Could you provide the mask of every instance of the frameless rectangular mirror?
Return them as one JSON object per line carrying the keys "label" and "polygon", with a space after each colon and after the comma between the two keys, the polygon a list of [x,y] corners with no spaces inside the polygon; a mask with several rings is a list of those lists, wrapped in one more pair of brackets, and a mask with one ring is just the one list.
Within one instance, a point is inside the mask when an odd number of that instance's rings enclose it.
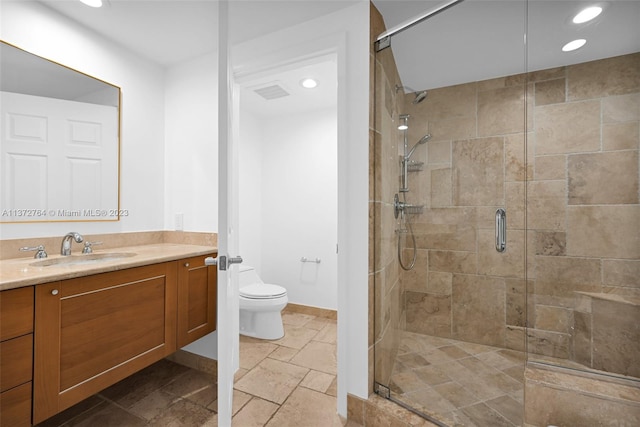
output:
{"label": "frameless rectangular mirror", "polygon": [[119,174],[120,88],[70,68],[30,53],[0,40],[0,222],[85,221],[118,221],[121,214],[119,207]]}

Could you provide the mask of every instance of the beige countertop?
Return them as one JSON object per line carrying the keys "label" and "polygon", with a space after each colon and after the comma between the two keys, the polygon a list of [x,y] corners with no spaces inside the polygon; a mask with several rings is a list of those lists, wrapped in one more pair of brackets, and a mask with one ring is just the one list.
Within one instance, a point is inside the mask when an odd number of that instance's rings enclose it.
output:
{"label": "beige countertop", "polygon": [[92,255],[84,255],[79,252],[74,252],[69,258],[56,254],[44,259],[22,258],[0,260],[0,291],[90,275],[175,260],[217,252],[217,247],[182,244],[164,243],[139,246],[132,246],[101,250],[94,250],[93,254],[134,254],[116,259],[103,259],[85,263],[61,264],[56,264],[45,266],[33,264],[45,262],[55,263],[57,259],[80,261],[83,257],[88,257]]}

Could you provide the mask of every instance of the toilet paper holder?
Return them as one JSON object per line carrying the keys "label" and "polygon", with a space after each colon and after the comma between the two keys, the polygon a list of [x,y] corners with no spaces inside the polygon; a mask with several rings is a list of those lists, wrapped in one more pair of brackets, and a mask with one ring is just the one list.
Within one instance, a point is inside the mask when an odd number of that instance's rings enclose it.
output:
{"label": "toilet paper holder", "polygon": [[321,263],[321,259],[320,258],[310,259],[306,257],[301,257],[300,261],[304,263],[310,262],[311,263],[317,263],[317,264]]}

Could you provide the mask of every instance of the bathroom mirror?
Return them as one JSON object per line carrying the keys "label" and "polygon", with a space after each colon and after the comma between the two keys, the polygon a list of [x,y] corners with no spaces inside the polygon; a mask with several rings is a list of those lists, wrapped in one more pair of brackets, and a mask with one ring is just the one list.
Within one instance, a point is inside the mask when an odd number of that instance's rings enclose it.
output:
{"label": "bathroom mirror", "polygon": [[0,222],[118,221],[122,213],[119,208],[119,178],[120,88],[70,68],[38,56],[0,40],[0,155]]}

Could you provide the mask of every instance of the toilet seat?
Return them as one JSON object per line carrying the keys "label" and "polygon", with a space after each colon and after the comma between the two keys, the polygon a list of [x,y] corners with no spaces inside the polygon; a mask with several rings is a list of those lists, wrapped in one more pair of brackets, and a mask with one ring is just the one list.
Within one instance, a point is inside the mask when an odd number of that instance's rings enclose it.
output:
{"label": "toilet seat", "polygon": [[260,283],[257,283],[249,285],[240,288],[239,292],[240,296],[245,298],[252,299],[272,299],[284,296],[287,292],[286,289],[280,286],[276,285]]}

